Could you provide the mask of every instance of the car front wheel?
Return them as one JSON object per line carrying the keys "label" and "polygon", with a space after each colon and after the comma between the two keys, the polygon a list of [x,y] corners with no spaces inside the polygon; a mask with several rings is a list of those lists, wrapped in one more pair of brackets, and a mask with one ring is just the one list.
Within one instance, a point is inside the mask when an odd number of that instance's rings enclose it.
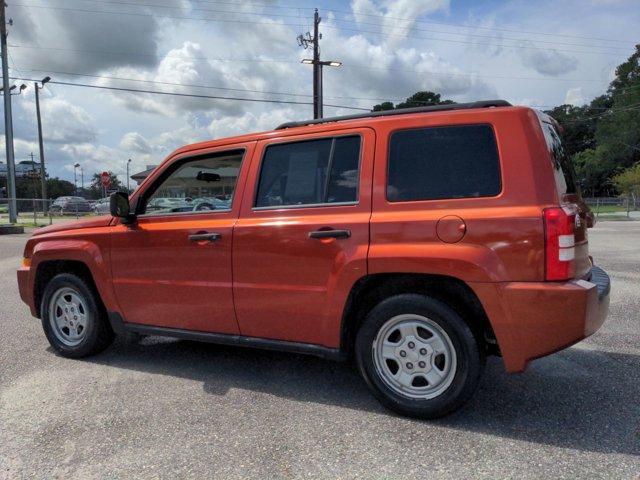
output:
{"label": "car front wheel", "polygon": [[360,372],[378,400],[387,407],[401,414],[422,418],[436,418],[452,412],[469,399],[477,387],[484,364],[484,356],[469,326],[454,310],[436,299],[416,294],[403,294],[387,298],[372,309],[363,322],[356,339],[356,355]]}
{"label": "car front wheel", "polygon": [[73,358],[78,358],[98,353],[106,348],[112,343],[114,335],[103,308],[101,308],[95,291],[81,278],[73,274],[63,273],[54,277],[47,285],[43,293],[41,305],[41,315],[44,332],[52,347],[63,356]]}

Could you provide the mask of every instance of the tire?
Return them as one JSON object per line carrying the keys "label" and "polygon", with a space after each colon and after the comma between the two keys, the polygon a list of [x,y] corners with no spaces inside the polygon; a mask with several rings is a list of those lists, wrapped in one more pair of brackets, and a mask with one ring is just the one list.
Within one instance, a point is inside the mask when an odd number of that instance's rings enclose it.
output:
{"label": "tire", "polygon": [[43,293],[41,304],[41,316],[43,329],[50,344],[60,355],[70,358],[79,358],[96,354],[104,350],[113,342],[114,334],[98,295],[84,280],[74,274],[63,273],[55,276],[47,285]]}
{"label": "tire", "polygon": [[479,382],[485,362],[484,354],[470,328],[456,312],[441,301],[419,294],[402,294],[387,298],[374,307],[365,318],[357,334],[355,346],[355,353],[360,373],[376,398],[386,407],[400,414],[425,419],[442,417],[458,409],[472,396]]}

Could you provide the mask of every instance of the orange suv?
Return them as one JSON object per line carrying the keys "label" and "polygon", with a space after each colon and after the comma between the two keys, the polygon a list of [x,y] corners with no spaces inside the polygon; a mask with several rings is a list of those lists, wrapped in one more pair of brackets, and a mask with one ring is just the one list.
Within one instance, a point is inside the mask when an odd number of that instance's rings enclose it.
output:
{"label": "orange suv", "polygon": [[588,256],[587,228],[594,221],[578,190],[554,120],[540,112],[499,100],[392,111],[284,124],[273,131],[193,144],[173,152],[131,196],[119,192],[111,197],[111,215],[39,229],[27,243],[18,277],[21,297],[41,321],[49,342],[60,355],[76,358],[97,353],[108,346],[116,334],[130,332],[311,354],[333,359],[356,358],[360,372],[376,397],[387,407],[407,415],[431,418],[449,413],[469,399],[478,383],[487,355],[501,355],[507,372],[523,372],[529,361],[570,346],[596,331],[605,320],[609,303],[610,279]]}

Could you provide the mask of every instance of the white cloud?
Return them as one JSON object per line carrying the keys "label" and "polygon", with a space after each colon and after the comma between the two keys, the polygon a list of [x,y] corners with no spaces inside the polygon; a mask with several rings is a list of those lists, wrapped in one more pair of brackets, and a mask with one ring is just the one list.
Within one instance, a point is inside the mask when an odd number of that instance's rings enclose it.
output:
{"label": "white cloud", "polygon": [[137,132],[129,132],[124,135],[119,144],[120,148],[126,151],[136,153],[142,153],[146,154],[151,153],[153,149],[151,145],[148,140]]}
{"label": "white cloud", "polygon": [[218,138],[245,133],[269,130],[276,128],[280,124],[285,123],[295,117],[295,112],[289,108],[277,108],[257,115],[248,111],[240,117],[214,119],[209,126],[208,130],[213,138]]}
{"label": "white cloud", "polygon": [[357,21],[370,30],[381,20],[376,17],[382,17],[382,32],[388,36],[386,42],[393,46],[398,45],[409,35],[420,17],[439,11],[449,11],[450,0],[399,0],[382,2],[378,5],[373,0],[354,0],[351,5],[352,11]]}
{"label": "white cloud", "polygon": [[[632,31],[640,20],[640,12],[631,1],[601,6],[594,2],[475,2],[450,8],[450,0],[350,0],[351,13],[322,11],[322,58],[343,61],[343,68],[324,69],[324,103],[369,108],[384,100],[399,101],[420,90],[431,90],[460,102],[486,98],[507,98],[523,104],[552,105],[568,101],[580,103],[604,92],[616,66],[632,52],[633,43],[619,53],[600,54],[580,46],[568,46],[561,43],[592,44],[595,40],[526,34],[530,31],[603,38],[624,38],[619,32]],[[189,0],[164,0],[163,5],[182,7],[177,10],[128,5],[121,8],[144,16],[94,14],[57,10],[58,4],[40,3],[48,8],[8,7],[16,23],[10,29],[10,44],[51,48],[56,50],[11,47],[11,70],[23,76],[50,75],[56,80],[112,86],[246,98],[311,101],[311,68],[298,62],[310,53],[298,47],[294,37],[306,31],[313,11],[301,6],[299,18],[276,16],[296,11],[274,8],[277,2],[239,3],[232,9],[260,15],[212,14],[201,9],[219,9]],[[312,106],[257,103],[93,90],[51,84],[42,92],[46,161],[52,173],[72,177],[72,170],[64,167],[79,161],[86,170],[112,168],[123,176],[127,158],[133,158],[133,171],[158,162],[178,146],[198,141],[271,128],[283,122],[311,117]],[[16,158],[25,159],[30,151],[38,152],[32,88],[14,99],[14,128],[16,136]],[[54,72],[73,72],[142,80],[135,82],[68,75]],[[581,79],[579,91],[568,93],[564,74]],[[212,18],[209,22],[151,17],[146,14]],[[325,115],[355,113],[348,109],[325,106]],[[115,10],[115,6],[91,6],[91,10]],[[505,48],[499,44],[511,44],[533,48]],[[447,24],[472,24],[475,28],[455,27]],[[200,88],[193,85],[219,86],[223,89]],[[575,22],[575,9],[580,8],[580,22]],[[519,43],[506,37],[531,39]],[[576,54],[570,50],[587,50],[590,54]],[[35,74],[25,69],[47,70]],[[285,92],[293,95],[255,92]]]}
{"label": "white cloud", "polygon": [[524,65],[535,70],[541,74],[551,76],[557,76],[575,71],[578,66],[578,60],[574,57],[567,55],[556,50],[546,49],[541,49],[533,48],[532,42],[522,43],[523,50],[521,58]]}
{"label": "white cloud", "polygon": [[576,88],[572,88],[568,90],[565,97],[564,104],[576,106],[584,106],[587,102],[584,95],[581,87]]}
{"label": "white cloud", "polygon": [[97,133],[93,120],[86,110],[61,98],[54,97],[49,99],[41,104],[43,128],[43,137],[47,142],[64,143],[85,142],[95,140]]}

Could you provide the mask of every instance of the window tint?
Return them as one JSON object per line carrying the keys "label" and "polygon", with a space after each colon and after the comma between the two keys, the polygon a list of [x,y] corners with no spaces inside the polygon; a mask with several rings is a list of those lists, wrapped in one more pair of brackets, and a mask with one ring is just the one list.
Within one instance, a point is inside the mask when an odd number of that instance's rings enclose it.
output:
{"label": "window tint", "polygon": [[199,157],[182,163],[160,182],[151,195],[147,196],[142,213],[154,215],[177,214],[211,211],[224,211],[230,209],[243,155],[242,150],[208,157]]}
{"label": "window tint", "polygon": [[405,201],[489,196],[496,196],[501,191],[500,168],[496,142],[492,128],[488,125],[471,125],[467,126],[435,127],[402,131],[392,134],[389,152],[387,198],[391,201]]}
{"label": "window tint", "polygon": [[255,207],[266,207],[353,202],[357,201],[359,160],[360,154],[360,136],[351,136],[307,141],[268,146],[264,153]]}

